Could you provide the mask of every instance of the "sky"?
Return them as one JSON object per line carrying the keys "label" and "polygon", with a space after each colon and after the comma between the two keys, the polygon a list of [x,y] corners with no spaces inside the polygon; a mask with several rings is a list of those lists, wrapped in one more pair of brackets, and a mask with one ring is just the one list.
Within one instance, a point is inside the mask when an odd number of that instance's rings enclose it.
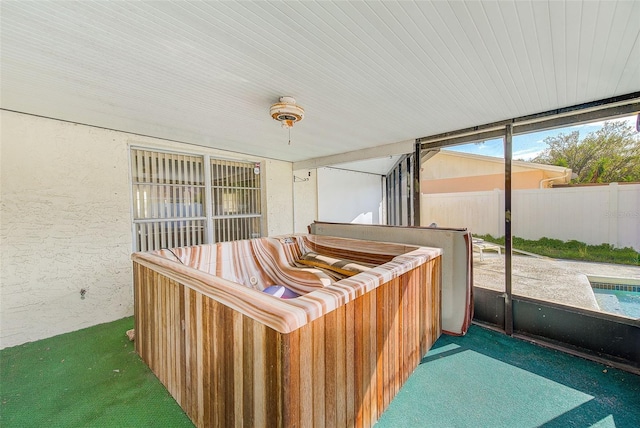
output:
{"label": "sky", "polygon": [[[599,129],[603,126],[604,121],[590,123],[571,126],[549,130],[513,136],[513,160],[523,160],[528,161],[534,158],[548,147],[543,140],[548,137],[556,136],[560,134],[568,134],[576,130],[579,131],[580,139],[582,139],[590,133]],[[449,150],[481,155],[504,158],[503,138],[500,139],[488,140],[481,144],[472,143],[453,147],[445,148]],[[634,129],[636,124],[636,115],[610,120],[611,121],[627,121]]]}

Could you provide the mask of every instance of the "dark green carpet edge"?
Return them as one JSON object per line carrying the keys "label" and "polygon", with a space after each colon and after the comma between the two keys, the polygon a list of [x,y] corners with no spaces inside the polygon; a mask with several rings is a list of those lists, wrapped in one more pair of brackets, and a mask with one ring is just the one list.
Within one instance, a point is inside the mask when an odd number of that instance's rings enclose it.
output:
{"label": "dark green carpet edge", "polygon": [[190,420],[155,376],[134,351],[133,343],[129,341],[125,333],[133,327],[133,316],[116,321],[10,348],[0,350],[0,425],[4,428],[21,427],[192,427]]}

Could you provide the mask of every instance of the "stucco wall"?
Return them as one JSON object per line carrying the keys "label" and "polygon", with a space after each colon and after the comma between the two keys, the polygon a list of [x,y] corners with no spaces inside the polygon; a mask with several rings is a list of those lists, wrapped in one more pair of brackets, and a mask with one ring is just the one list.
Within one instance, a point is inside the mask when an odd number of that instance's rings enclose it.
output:
{"label": "stucco wall", "polygon": [[294,232],[298,233],[307,233],[307,227],[318,219],[318,208],[317,169],[305,169],[303,170],[297,170],[293,172],[294,177],[293,184],[294,200],[295,204],[294,208],[295,222]]}
{"label": "stucco wall", "polygon": [[[498,174],[504,173],[504,161],[499,158],[480,158],[476,156],[465,156],[465,153],[451,152],[443,150],[422,163],[421,178],[426,180],[454,178],[472,176]],[[514,172],[521,169],[515,164],[513,167]]]}
{"label": "stucco wall", "polygon": [[[241,155],[155,139],[0,110],[1,137],[0,178],[0,267],[0,349],[128,316],[133,313],[132,280],[130,256],[132,249],[128,145],[215,155],[243,160],[263,161],[265,192],[268,208],[266,214],[268,235],[289,233],[293,230],[291,163],[251,158]],[[87,290],[81,299],[81,289]]]}
{"label": "stucco wall", "polygon": [[266,216],[268,236],[285,234],[293,232],[293,200],[292,177],[292,163],[272,160],[264,160],[265,168]]}
{"label": "stucco wall", "polygon": [[[437,193],[469,192],[499,189],[504,189],[505,182],[504,173],[499,174],[483,175],[436,180],[421,180],[421,192],[430,194]],[[527,189],[536,189],[540,187],[540,181],[546,178],[542,170],[519,171],[512,173],[512,190]],[[550,187],[549,181],[542,184],[546,187]]]}
{"label": "stucco wall", "polygon": [[[421,168],[421,192],[427,194],[460,192],[489,191],[496,189],[504,189],[504,159],[442,150],[424,162]],[[551,178],[557,177],[553,182],[560,183],[565,183],[569,181],[571,176],[571,170],[566,168],[521,161],[512,161],[512,186],[514,190],[540,188],[541,183],[544,188],[552,187]]]}

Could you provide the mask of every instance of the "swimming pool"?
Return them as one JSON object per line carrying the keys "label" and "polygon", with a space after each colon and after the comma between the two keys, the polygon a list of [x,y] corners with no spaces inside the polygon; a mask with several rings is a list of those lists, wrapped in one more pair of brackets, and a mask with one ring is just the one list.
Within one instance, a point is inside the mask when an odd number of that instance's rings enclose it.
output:
{"label": "swimming pool", "polygon": [[640,292],[629,291],[622,289],[623,290],[607,289],[593,288],[594,295],[599,306],[602,311],[632,318],[640,318]]}

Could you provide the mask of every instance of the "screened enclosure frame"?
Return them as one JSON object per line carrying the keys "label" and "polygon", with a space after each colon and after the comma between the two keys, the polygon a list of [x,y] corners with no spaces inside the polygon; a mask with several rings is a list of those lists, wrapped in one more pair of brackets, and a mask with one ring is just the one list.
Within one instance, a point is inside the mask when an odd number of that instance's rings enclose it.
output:
{"label": "screened enclosure frame", "polygon": [[[416,192],[416,187],[413,178],[415,167],[415,154],[409,154],[401,157],[396,163],[386,176],[384,182],[385,187],[386,219],[386,224],[394,226],[410,226],[419,225],[419,215],[415,217],[415,207],[416,205],[414,195]],[[417,189],[419,194],[419,185]]]}
{"label": "screened enclosure frame", "polygon": [[[513,136],[528,133],[640,113],[640,92],[628,94],[569,107],[416,139],[414,158],[423,158],[423,151],[436,151],[445,147],[484,141],[502,137],[504,142],[505,184],[504,224],[505,228],[505,293],[474,287],[475,321],[502,331],[506,334],[516,336],[588,358],[613,364],[636,373],[640,374],[640,320],[628,320],[624,318],[545,301],[512,295],[512,240],[511,225],[512,144]],[[420,187],[415,185],[413,199],[420,200]],[[417,176],[418,184],[420,168],[416,168]]]}

